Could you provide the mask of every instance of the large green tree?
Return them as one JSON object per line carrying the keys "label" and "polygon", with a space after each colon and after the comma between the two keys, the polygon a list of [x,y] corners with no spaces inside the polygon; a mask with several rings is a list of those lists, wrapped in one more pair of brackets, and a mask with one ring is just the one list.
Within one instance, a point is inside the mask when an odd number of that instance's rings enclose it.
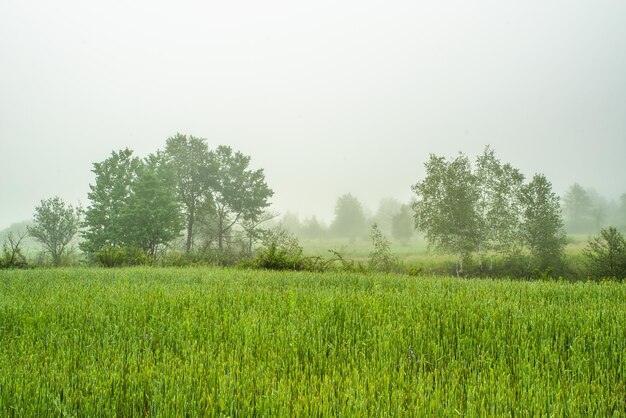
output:
{"label": "large green tree", "polygon": [[444,158],[431,154],[425,165],[426,177],[411,187],[418,199],[413,203],[415,225],[416,229],[423,231],[429,244],[437,250],[454,255],[456,260],[456,271],[458,275],[463,272],[463,260],[468,258],[477,247],[480,229],[479,218],[476,206],[479,195],[478,180],[472,171],[470,161],[465,155],[461,154],[449,161]]}
{"label": "large green tree", "polygon": [[124,241],[129,245],[140,249],[150,256],[156,256],[159,249],[178,237],[182,228],[182,221],[176,194],[176,179],[173,169],[162,153],[150,154],[137,168],[137,174],[132,185],[132,191],[122,212],[122,218],[126,224]]}
{"label": "large green tree", "polygon": [[176,181],[174,172],[163,154],[153,154],[142,160],[134,156],[131,150],[126,149],[111,154],[104,162],[94,164],[95,184],[90,185],[91,191],[88,195],[91,205],[86,209],[85,216],[82,248],[86,253],[94,254],[102,250],[113,247],[136,248],[151,256],[156,255],[158,248],[167,244],[178,235],[182,227],[180,220],[180,210],[176,198]]}
{"label": "large green tree", "polygon": [[551,184],[544,175],[536,174],[531,181],[522,188],[523,219],[521,229],[523,240],[533,259],[535,268],[543,270],[550,268],[558,268],[562,263],[565,244],[565,234],[561,214],[560,199],[552,190]]}
{"label": "large green tree", "polygon": [[216,185],[216,169],[210,154],[206,139],[179,134],[166,139],[165,154],[169,159],[174,169],[176,177],[176,187],[178,199],[182,207],[186,229],[186,239],[185,249],[188,254],[193,246],[195,230],[198,220],[203,218],[213,207],[212,190]]}
{"label": "large green tree", "polygon": [[524,176],[508,163],[504,164],[496,157],[494,151],[487,146],[482,155],[477,158],[474,171],[476,176],[478,191],[478,198],[476,202],[476,210],[478,222],[477,251],[481,268],[482,268],[482,255],[489,252],[504,253],[511,253],[520,248],[521,202],[521,192],[524,182]]}
{"label": "large green tree", "polygon": [[70,245],[80,228],[80,216],[81,210],[65,203],[60,197],[54,197],[49,199],[41,201],[40,205],[35,208],[34,220],[33,225],[28,227],[28,233],[43,245],[46,251],[51,256],[53,265],[57,266],[61,265],[64,256],[70,253],[72,249]]}
{"label": "large green tree", "polygon": [[132,192],[132,186],[137,175],[138,168],[141,164],[141,160],[135,156],[131,150],[127,149],[112,152],[110,157],[101,162],[92,164],[94,167],[92,171],[96,176],[94,184],[90,184],[90,191],[88,195],[91,204],[85,210],[84,229],[82,233],[84,239],[80,246],[83,251],[89,254],[93,254],[107,247],[124,246],[126,242],[126,232],[127,224],[124,211]]}
{"label": "large green tree", "polygon": [[210,189],[209,198],[213,205],[211,216],[214,220],[215,230],[219,251],[224,250],[225,241],[233,226],[241,221],[250,220],[256,220],[270,204],[269,199],[273,196],[273,192],[266,183],[263,169],[250,170],[250,157],[238,152],[233,151],[230,146],[218,146],[210,155],[211,164],[214,169],[215,177]]}
{"label": "large green tree", "polygon": [[337,199],[335,210],[335,217],[331,227],[332,233],[336,236],[346,238],[354,238],[365,235],[367,231],[366,222],[363,208],[359,200],[351,194],[344,194]]}

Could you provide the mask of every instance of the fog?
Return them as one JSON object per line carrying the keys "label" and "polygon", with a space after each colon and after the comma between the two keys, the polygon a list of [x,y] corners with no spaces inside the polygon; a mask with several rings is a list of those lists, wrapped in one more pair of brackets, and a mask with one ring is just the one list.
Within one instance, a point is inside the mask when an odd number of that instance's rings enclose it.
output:
{"label": "fog", "polygon": [[626,1],[443,1],[439,2],[325,1],[306,2],[268,1],[195,2],[117,1],[106,2],[5,0],[0,5],[0,228],[31,216],[39,200],[57,195],[69,202],[86,204],[93,163],[105,159],[112,150],[129,147],[142,156],[164,146],[166,138],[178,132],[206,138],[211,146],[226,144],[251,156],[253,167],[265,169],[267,183],[275,192],[272,209],[330,220],[337,196],[351,192],[374,211],[382,197],[410,200],[410,186],[420,180],[428,153],[454,156],[460,150],[473,157],[489,143],[502,160],[510,162],[529,176],[538,171],[545,174],[560,195],[575,181],[613,199],[626,190]]}

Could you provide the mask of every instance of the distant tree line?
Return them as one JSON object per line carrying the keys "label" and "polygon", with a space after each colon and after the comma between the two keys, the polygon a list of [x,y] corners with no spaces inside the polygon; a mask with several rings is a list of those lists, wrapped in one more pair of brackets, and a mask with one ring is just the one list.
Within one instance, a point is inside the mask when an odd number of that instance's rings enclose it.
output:
{"label": "distant tree line", "polygon": [[618,201],[610,201],[605,198],[592,189],[587,189],[583,187],[578,183],[574,183],[569,187],[564,196],[563,201],[563,211],[565,218],[565,229],[571,233],[596,233],[604,227],[608,225],[615,225],[626,229],[626,193],[622,194]]}
{"label": "distant tree line", "polygon": [[[603,228],[608,220],[617,225],[626,225],[626,193],[618,203],[608,202],[592,190],[584,188],[576,183],[569,188],[562,203],[545,176],[537,173],[528,181],[518,169],[500,161],[489,146],[472,162],[462,153],[451,159],[431,154],[425,165],[425,177],[411,187],[416,199],[406,205],[390,197],[382,200],[376,213],[372,216],[353,194],[340,195],[336,202],[334,219],[328,226],[313,216],[301,222],[296,214],[287,213],[278,221],[278,214],[267,210],[273,191],[267,186],[263,171],[249,168],[250,158],[223,145],[210,150],[206,139],[178,134],[167,139],[163,148],[141,159],[129,149],[113,151],[107,159],[93,164],[94,183],[90,185],[89,204],[84,208],[67,204],[57,197],[44,200],[36,207],[33,221],[22,233],[11,233],[5,238],[0,257],[0,268],[22,268],[30,266],[21,248],[27,233],[40,243],[53,266],[70,264],[72,251],[78,245],[86,257],[85,262],[111,266],[153,263],[160,258],[161,265],[186,265],[197,262],[227,264],[247,259],[242,265],[249,267],[322,271],[332,266],[356,272],[377,271],[410,272],[391,253],[389,235],[402,244],[408,243],[417,231],[421,232],[431,248],[452,256],[455,274],[531,277],[571,273],[565,259],[566,229],[571,232],[595,230],[599,233],[589,241],[583,252],[585,275],[593,278],[626,276],[626,247],[623,236],[616,227]],[[304,239],[339,238],[354,240],[370,237],[374,248],[367,264],[346,259],[339,251],[331,250],[332,258],[306,257],[296,237],[287,230]],[[262,249],[254,252],[258,243]]]}

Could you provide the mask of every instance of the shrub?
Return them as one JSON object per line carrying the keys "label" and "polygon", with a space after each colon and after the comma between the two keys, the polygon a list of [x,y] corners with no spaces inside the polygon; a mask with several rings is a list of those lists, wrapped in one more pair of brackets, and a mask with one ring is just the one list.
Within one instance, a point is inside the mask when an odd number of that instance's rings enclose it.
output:
{"label": "shrub", "polygon": [[142,250],[135,247],[122,247],[114,246],[112,247],[108,247],[96,252],[95,257],[98,264],[104,267],[116,267],[142,265],[149,264],[152,259]]}
{"label": "shrub", "polygon": [[588,276],[596,279],[607,278],[616,278],[623,280],[626,276],[626,241],[621,233],[614,227],[610,227],[601,230],[600,234],[589,241],[587,245],[583,250],[583,254],[586,260],[586,264]]}

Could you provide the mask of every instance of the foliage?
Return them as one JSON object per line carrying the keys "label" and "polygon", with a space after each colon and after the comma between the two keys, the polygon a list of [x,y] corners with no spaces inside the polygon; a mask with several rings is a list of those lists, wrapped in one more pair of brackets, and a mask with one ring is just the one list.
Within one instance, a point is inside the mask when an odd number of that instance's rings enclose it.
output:
{"label": "foliage", "polygon": [[617,278],[621,280],[626,279],[626,241],[623,236],[614,226],[601,230],[600,234],[589,241],[583,252],[586,261],[588,276],[597,279],[606,278]]}
{"label": "foliage", "polygon": [[524,186],[522,190],[523,220],[521,227],[521,231],[524,242],[528,249],[533,260],[533,267],[543,271],[549,268],[560,268],[562,264],[565,241],[565,234],[561,217],[559,197],[552,191],[551,184],[543,175],[535,175],[530,183]]}
{"label": "foliage", "polygon": [[55,197],[46,200],[42,200],[39,206],[35,207],[34,221],[33,226],[28,227],[28,233],[42,244],[51,257],[54,266],[58,266],[62,264],[63,259],[67,257],[72,250],[70,245],[79,230],[81,221],[80,217],[81,211],[80,207],[75,208],[71,205],[67,204],[59,197]]}
{"label": "foliage", "polygon": [[267,231],[261,228],[262,224],[270,221],[277,217],[278,213],[266,211],[259,215],[251,218],[245,219],[240,223],[241,226],[245,232],[247,241],[246,246],[246,251],[248,256],[251,256],[253,252],[253,245],[264,237]]}
{"label": "foliage", "polygon": [[370,233],[373,249],[370,253],[369,260],[369,268],[374,271],[387,272],[394,270],[394,267],[398,265],[397,259],[391,255],[390,242],[381,232],[376,223],[373,223]]}
{"label": "foliage", "polygon": [[365,217],[361,203],[357,198],[350,194],[344,194],[337,199],[335,210],[335,217],[330,229],[334,235],[338,237],[351,238],[355,238],[366,234],[366,226]]}
{"label": "foliage", "polygon": [[383,233],[388,234],[392,233],[393,223],[393,219],[401,210],[402,204],[397,199],[388,197],[380,200],[378,209],[374,217],[373,222],[377,224],[379,228]]}
{"label": "foliage", "polygon": [[563,209],[566,216],[567,226],[568,230],[574,232],[586,231],[589,230],[589,224],[593,208],[592,202],[586,190],[579,183],[573,183],[566,192],[563,199]]}
{"label": "foliage", "polygon": [[563,271],[562,259],[565,239],[558,198],[551,190],[551,185],[543,175],[535,175],[530,183],[524,185],[524,177],[519,171],[508,164],[502,164],[495,156],[493,151],[488,146],[483,154],[479,156],[473,169],[467,157],[462,154],[451,160],[432,155],[426,165],[426,178],[412,187],[418,198],[413,205],[416,227],[424,232],[429,245],[441,251],[455,256],[456,274],[463,274],[463,265],[471,261],[472,254],[477,253],[479,270],[483,272],[483,259],[486,254],[491,258],[489,268],[493,269],[493,257],[499,254],[514,261],[527,252],[532,257],[526,271],[538,270],[542,274],[549,269]]}
{"label": "foliage", "polygon": [[311,239],[320,239],[324,237],[327,233],[327,227],[323,223],[318,220],[316,216],[312,216],[312,217],[305,219],[302,223],[299,231],[302,238]]}
{"label": "foliage", "polygon": [[149,155],[137,168],[137,174],[132,186],[132,192],[122,210],[122,219],[126,225],[124,243],[128,246],[141,249],[151,258],[157,257],[160,248],[167,245],[175,238],[179,236],[182,228],[182,221],[175,192],[175,180],[173,168],[164,158],[163,153]]}
{"label": "foliage", "polygon": [[216,178],[215,167],[212,161],[206,139],[178,134],[166,140],[165,154],[169,160],[175,172],[177,197],[183,209],[186,228],[186,240],[185,249],[186,253],[190,253],[192,249],[196,222],[212,210],[214,204],[210,191],[215,185]]}
{"label": "foliage", "polygon": [[25,268],[29,267],[29,266],[21,250],[21,244],[26,235],[26,232],[15,234],[13,232],[9,232],[3,245],[2,249],[2,253],[0,257],[0,268],[4,269]]}
{"label": "foliage", "polygon": [[108,252],[111,247],[142,249],[148,257],[156,257],[159,249],[167,244],[178,235],[181,228],[179,209],[176,199],[174,171],[164,158],[163,154],[153,154],[142,160],[134,157],[131,150],[126,149],[118,152],[113,152],[109,158],[102,162],[94,164],[95,184],[90,186],[91,191],[88,195],[91,202],[85,213],[82,249],[87,253],[93,255],[103,250]]}
{"label": "foliage", "polygon": [[456,270],[458,275],[463,272],[463,261],[468,258],[477,246],[479,221],[475,203],[478,199],[478,180],[472,172],[470,163],[468,158],[461,154],[448,162],[445,158],[431,154],[425,165],[426,175],[425,179],[412,186],[412,190],[416,193],[418,199],[413,205],[416,228],[424,232],[429,244],[439,251],[454,254],[456,258]]}
{"label": "foliage", "polygon": [[322,271],[326,270],[329,263],[320,257],[308,257],[303,255],[303,249],[298,240],[293,234],[286,230],[281,228],[277,228],[265,231],[263,239],[264,247],[258,253],[251,263],[243,265],[269,270]]}
{"label": "foliage", "polygon": [[98,265],[109,268],[118,267],[144,265],[151,263],[152,258],[147,255],[142,249],[135,247],[126,247],[110,246],[108,247],[102,248],[95,253],[95,259]]}
{"label": "foliage", "polygon": [[521,192],[523,185],[524,177],[518,170],[507,163],[503,164],[495,157],[495,153],[490,147],[486,147],[482,155],[477,158],[475,168],[475,173],[478,183],[478,199],[476,203],[476,209],[478,216],[478,232],[477,249],[481,270],[484,253],[492,252],[510,255],[519,251],[522,244],[520,239],[521,217]]}
{"label": "foliage", "polygon": [[253,170],[249,169],[250,157],[244,155],[240,152],[233,152],[232,148],[227,146],[218,146],[216,150],[210,153],[213,162],[216,170],[215,175],[215,182],[211,191],[214,208],[213,216],[215,217],[217,228],[215,232],[217,237],[219,251],[224,250],[225,238],[230,230],[237,222],[245,220],[253,220],[259,217],[269,205],[269,200],[274,192],[266,185],[263,169]]}
{"label": "foliage", "polygon": [[400,207],[398,212],[391,217],[391,232],[394,239],[406,245],[411,238],[414,232],[414,223],[409,205],[403,204]]}
{"label": "foliage", "polygon": [[623,351],[626,338],[626,287],[617,283],[518,282],[368,274],[249,271],[226,269],[95,269],[11,271],[2,273],[0,308],[0,371],[0,416],[423,416],[625,416],[624,387],[626,380]]}
{"label": "foliage", "polygon": [[103,248],[123,245],[127,224],[123,218],[124,214],[123,210],[132,192],[131,188],[141,161],[133,155],[132,151],[127,148],[117,152],[112,152],[110,157],[99,163],[94,163],[92,172],[96,175],[95,184],[89,186],[90,190],[88,197],[91,203],[86,210],[82,233],[84,240],[79,246],[85,253],[93,254]]}

